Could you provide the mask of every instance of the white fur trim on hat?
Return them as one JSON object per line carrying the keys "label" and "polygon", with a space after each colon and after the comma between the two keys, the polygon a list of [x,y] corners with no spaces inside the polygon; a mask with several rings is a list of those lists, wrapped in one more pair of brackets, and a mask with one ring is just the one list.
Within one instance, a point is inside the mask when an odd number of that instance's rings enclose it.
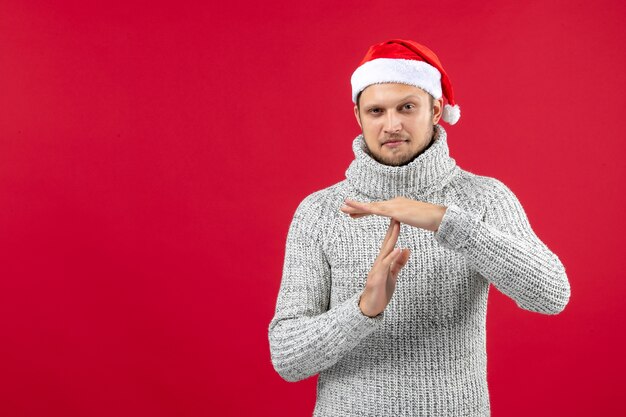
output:
{"label": "white fur trim on hat", "polygon": [[437,99],[442,98],[441,77],[440,72],[433,66],[423,61],[404,59],[379,58],[366,62],[357,68],[352,75],[351,79],[352,89],[352,101],[356,104],[356,99],[359,93],[369,85],[383,83],[399,83],[411,85],[421,88]]}

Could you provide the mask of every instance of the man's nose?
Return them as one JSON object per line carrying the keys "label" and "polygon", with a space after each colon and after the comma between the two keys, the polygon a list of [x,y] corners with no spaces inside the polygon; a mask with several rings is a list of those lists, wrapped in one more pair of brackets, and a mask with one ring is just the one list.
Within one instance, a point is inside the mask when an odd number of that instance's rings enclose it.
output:
{"label": "man's nose", "polygon": [[385,123],[385,131],[388,133],[393,133],[398,132],[401,130],[401,126],[400,119],[395,113],[390,111],[387,115]]}

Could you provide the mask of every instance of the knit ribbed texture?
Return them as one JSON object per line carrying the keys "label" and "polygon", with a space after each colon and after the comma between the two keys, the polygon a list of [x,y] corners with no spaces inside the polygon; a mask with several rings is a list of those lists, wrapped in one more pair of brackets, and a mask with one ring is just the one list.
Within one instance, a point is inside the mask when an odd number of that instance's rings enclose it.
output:
{"label": "knit ribbed texture", "polygon": [[[287,381],[297,381],[319,374],[314,417],[366,416],[490,416],[490,403],[487,383],[486,328],[487,297],[491,284],[525,310],[546,314],[557,314],[564,309],[570,298],[570,287],[563,264],[535,234],[519,201],[510,189],[497,179],[473,174],[460,168],[450,156],[445,128],[435,125],[435,141],[416,159],[402,167],[386,166],[375,161],[366,153],[362,134],[353,140],[354,160],[347,169],[345,180],[307,196],[297,207],[288,231],[282,278],[274,316],[269,325],[271,360],[276,371]],[[399,274],[395,292],[387,308],[374,319],[363,315],[358,305],[369,272],[378,254],[389,223],[389,217],[371,216],[353,219],[339,210],[345,197],[361,201],[380,201],[398,196],[448,206],[439,228],[433,232],[402,224],[396,247],[411,248],[411,258]]]}

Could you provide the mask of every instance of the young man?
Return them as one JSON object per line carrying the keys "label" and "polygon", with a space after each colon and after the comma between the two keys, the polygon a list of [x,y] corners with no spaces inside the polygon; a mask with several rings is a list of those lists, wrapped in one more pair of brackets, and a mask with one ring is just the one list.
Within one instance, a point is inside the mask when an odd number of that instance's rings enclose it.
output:
{"label": "young man", "polygon": [[515,301],[520,308],[543,314],[559,314],[570,299],[570,287],[565,269],[558,257],[536,236],[517,197],[498,179],[476,175],[460,168],[449,154],[446,130],[438,123],[441,119],[453,125],[460,119],[460,108],[455,104],[451,83],[435,53],[414,41],[396,39],[373,45],[351,78],[355,116],[363,132],[351,143],[355,157],[346,172],[346,180],[306,196],[295,211],[288,233],[282,279],[274,316],[269,326],[270,356],[275,369],[286,381],[297,381],[319,374],[314,416],[490,416],[490,405],[486,374],[486,308],[490,284]]}

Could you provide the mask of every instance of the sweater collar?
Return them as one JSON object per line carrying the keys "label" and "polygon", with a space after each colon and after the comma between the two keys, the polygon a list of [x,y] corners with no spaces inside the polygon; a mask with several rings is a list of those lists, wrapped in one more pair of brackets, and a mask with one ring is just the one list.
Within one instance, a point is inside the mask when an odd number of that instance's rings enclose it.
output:
{"label": "sweater collar", "polygon": [[355,157],[346,171],[346,179],[354,189],[374,199],[389,199],[399,196],[423,196],[444,186],[455,173],[458,168],[454,159],[450,157],[446,132],[444,128],[438,124],[434,126],[435,132],[434,142],[421,154],[407,165],[397,167],[382,164],[373,159],[367,152],[363,135],[359,135],[353,140],[352,147]]}

